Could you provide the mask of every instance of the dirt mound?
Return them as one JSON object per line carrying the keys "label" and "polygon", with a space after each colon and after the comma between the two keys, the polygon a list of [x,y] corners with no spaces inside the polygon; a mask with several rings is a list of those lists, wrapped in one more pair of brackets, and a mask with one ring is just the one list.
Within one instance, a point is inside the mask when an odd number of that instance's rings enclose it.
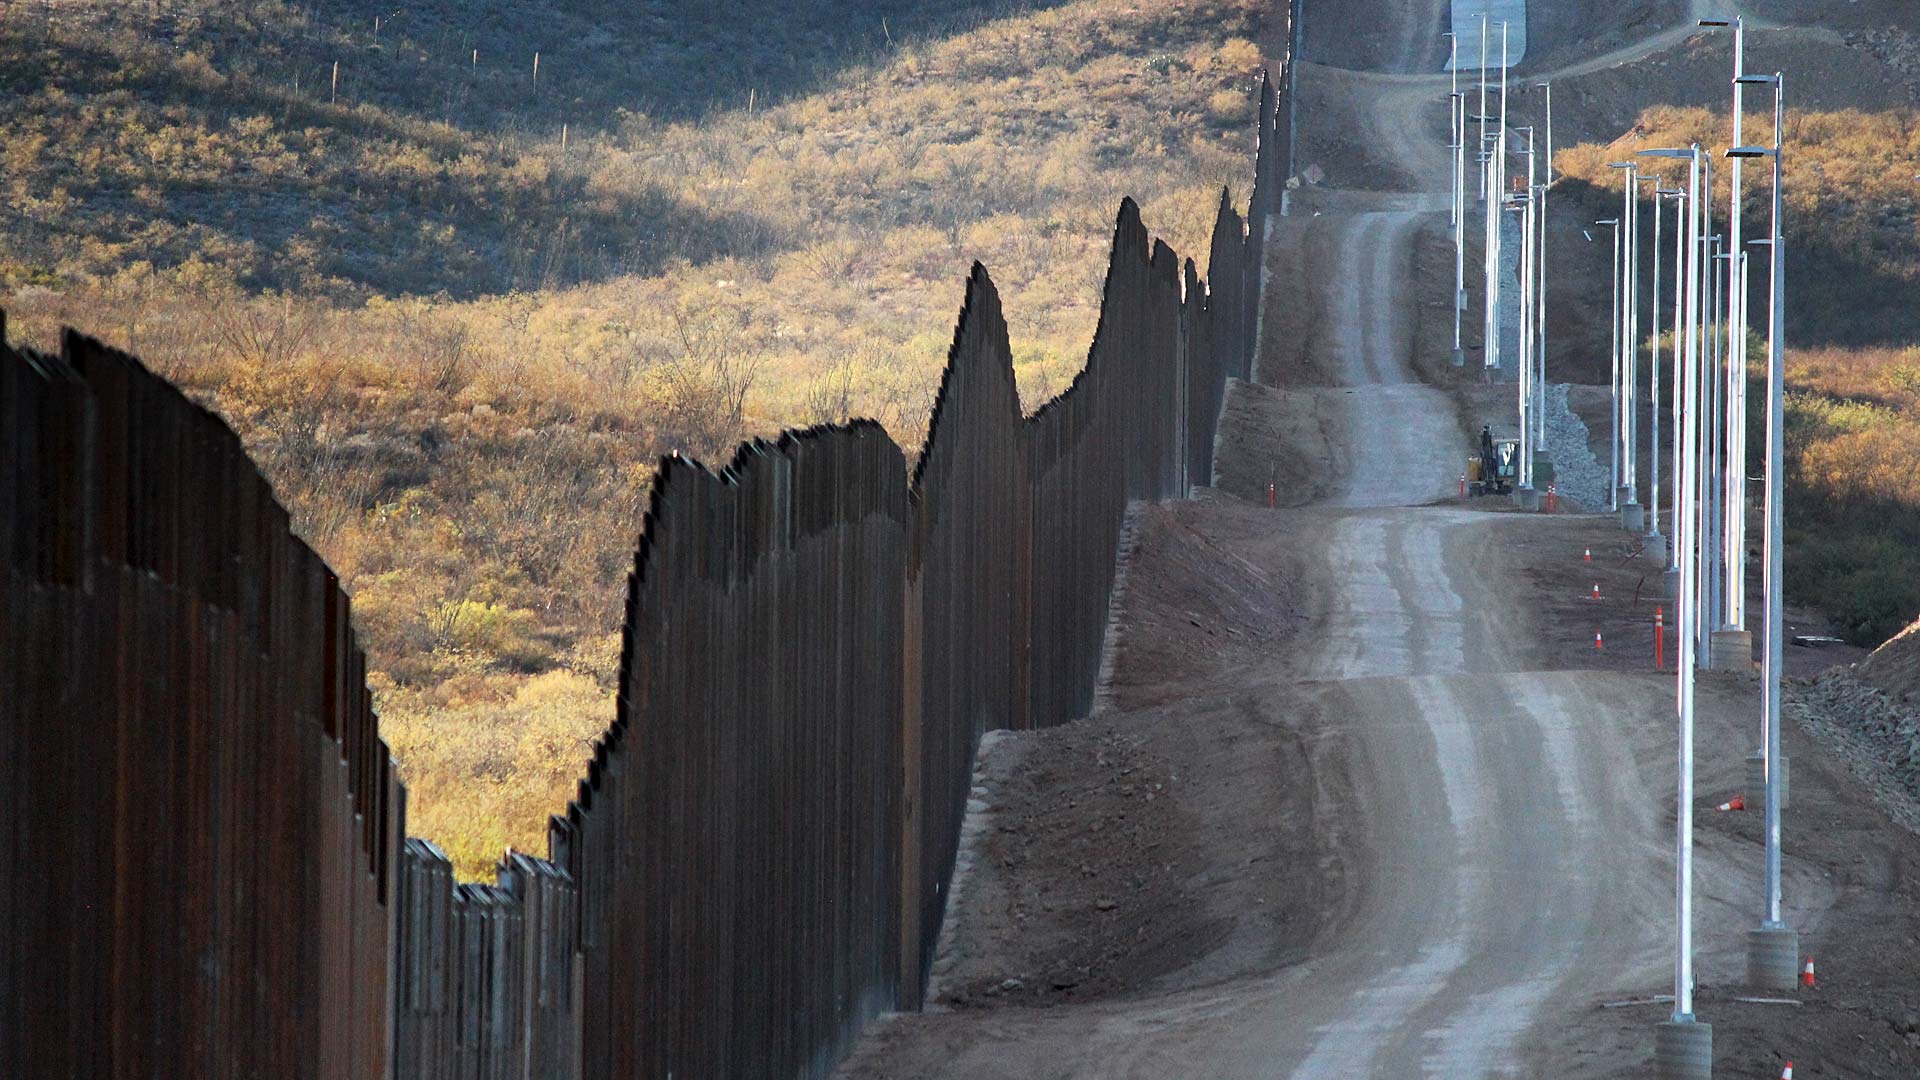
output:
{"label": "dirt mound", "polygon": [[1216,494],[1201,493],[1202,505],[1149,506],[1141,516],[1131,562],[1128,587],[1121,617],[1115,631],[1116,660],[1105,693],[1117,708],[1130,709],[1176,702],[1192,683],[1213,683],[1223,670],[1258,666],[1277,646],[1302,630],[1309,618],[1297,574],[1271,572],[1281,547],[1294,544],[1299,525],[1296,515],[1279,514]]}
{"label": "dirt mound", "polygon": [[1908,701],[1920,696],[1920,620],[1884,643],[1859,665],[1859,675],[1898,701]]}
{"label": "dirt mound", "polygon": [[1741,6],[1753,17],[1793,25],[1819,25],[1840,28],[1871,27],[1897,27],[1905,29],[1920,29],[1920,12],[1910,0],[1769,0],[1748,0]]}
{"label": "dirt mound", "polygon": [[1113,677],[1116,708],[1056,729],[994,736],[983,749],[974,792],[986,809],[970,820],[965,863],[934,977],[936,1000],[954,1009],[1060,1005],[1203,984],[1286,963],[1320,927],[1330,904],[1315,813],[1310,751],[1298,718],[1276,717],[1248,689],[1262,659],[1287,650],[1309,622],[1294,584],[1313,546],[1284,527],[1281,516],[1216,497],[1147,510],[1140,518]]}
{"label": "dirt mound", "polygon": [[1229,380],[1217,435],[1215,487],[1263,507],[1269,503],[1268,486],[1273,484],[1275,504],[1286,508],[1323,500],[1338,488],[1335,447],[1345,442],[1337,414],[1323,407],[1322,395],[1312,390],[1288,390]]}

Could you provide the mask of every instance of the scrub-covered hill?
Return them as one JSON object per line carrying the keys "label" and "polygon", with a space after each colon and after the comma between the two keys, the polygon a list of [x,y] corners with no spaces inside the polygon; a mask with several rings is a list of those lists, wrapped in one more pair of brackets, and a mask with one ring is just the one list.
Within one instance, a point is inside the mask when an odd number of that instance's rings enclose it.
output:
{"label": "scrub-covered hill", "polygon": [[1067,384],[1091,340],[1113,215],[1123,194],[1139,199],[1150,227],[1184,254],[1201,256],[1224,183],[1245,201],[1264,0],[824,0],[726,3],[444,0],[396,5],[268,0],[0,1],[0,229],[0,295],[14,340],[46,347],[64,322],[133,350],[226,416],[353,595],[386,730],[412,790],[413,832],[444,840],[468,875],[508,844],[534,850],[610,714],[620,598],[647,478],[657,455],[680,448],[709,458],[743,435],[852,414],[878,417],[902,443],[917,446],[971,260],[983,260],[1006,296],[1023,391],[1031,404]]}

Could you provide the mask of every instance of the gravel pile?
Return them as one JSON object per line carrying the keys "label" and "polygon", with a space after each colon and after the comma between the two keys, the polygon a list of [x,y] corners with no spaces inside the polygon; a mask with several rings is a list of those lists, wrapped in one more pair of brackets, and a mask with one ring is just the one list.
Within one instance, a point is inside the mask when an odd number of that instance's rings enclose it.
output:
{"label": "gravel pile", "polygon": [[1790,683],[1782,701],[1783,719],[1798,722],[1804,730],[1846,762],[1851,772],[1900,823],[1913,832],[1920,832],[1920,713],[1897,704],[1881,690],[1861,680],[1854,670],[1836,668],[1809,682]]}
{"label": "gravel pile", "polygon": [[1561,499],[1570,499],[1586,510],[1596,511],[1608,505],[1609,468],[1599,464],[1589,447],[1587,426],[1568,407],[1568,385],[1549,383],[1546,392],[1547,447],[1554,467],[1556,491]]}
{"label": "gravel pile", "polygon": [[1498,320],[1501,366],[1494,374],[1496,381],[1517,382],[1519,375],[1519,365],[1516,360],[1520,353],[1521,285],[1519,276],[1521,247],[1523,240],[1521,225],[1516,215],[1502,213],[1500,217],[1501,239],[1500,294],[1497,316]]}

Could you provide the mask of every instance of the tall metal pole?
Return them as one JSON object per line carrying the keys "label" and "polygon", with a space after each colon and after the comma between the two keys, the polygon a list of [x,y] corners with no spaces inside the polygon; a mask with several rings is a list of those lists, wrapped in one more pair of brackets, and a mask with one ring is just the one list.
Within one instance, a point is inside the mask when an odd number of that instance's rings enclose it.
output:
{"label": "tall metal pole", "polygon": [[[1468,360],[1459,340],[1459,324],[1467,306],[1467,154],[1467,98],[1456,89],[1452,95],[1448,97],[1448,116],[1452,122],[1452,142],[1447,146],[1453,157],[1448,163],[1448,173],[1452,174],[1453,188],[1453,367],[1463,367]],[[1459,38],[1453,38],[1453,54],[1459,59]],[[1459,72],[1455,66],[1452,83],[1459,84]]]}
{"label": "tall metal pole", "polygon": [[1683,426],[1674,452],[1678,480],[1674,520],[1679,550],[1679,661],[1676,667],[1676,711],[1679,723],[1677,758],[1674,1007],[1669,1021],[1655,1027],[1655,1057],[1665,1066],[1660,1075],[1710,1076],[1712,1067],[1712,1029],[1693,1016],[1693,897],[1694,703],[1697,627],[1704,609],[1693,585],[1703,566],[1697,558],[1702,518],[1680,508],[1689,507],[1703,483],[1700,453],[1703,342],[1696,333],[1704,297],[1700,289],[1704,196],[1711,198],[1711,185],[1703,185],[1704,162],[1697,142],[1686,149],[1641,150],[1638,154],[1688,159],[1687,224],[1677,246],[1687,253],[1685,282],[1676,291],[1685,294],[1682,396]]}
{"label": "tall metal pole", "polygon": [[[1459,106],[1458,49],[1458,38],[1452,31],[1444,32],[1442,36],[1448,39],[1450,48],[1449,70],[1451,81],[1449,100],[1450,104],[1450,144],[1459,142],[1456,137],[1458,124],[1456,113]],[[1450,207],[1450,224],[1457,228],[1460,220],[1459,193],[1456,185]]]}
{"label": "tall metal pole", "polygon": [[1533,200],[1536,171],[1533,127],[1515,128],[1527,135],[1527,182],[1525,199],[1519,200],[1522,222],[1520,347],[1518,351],[1518,416],[1520,424],[1520,486],[1530,491],[1533,486],[1532,466],[1533,452],[1533,410],[1534,306],[1533,287],[1535,280],[1535,206]]}
{"label": "tall metal pole", "polygon": [[1621,343],[1620,338],[1620,264],[1621,260],[1620,239],[1621,224],[1617,219],[1614,223],[1612,331],[1610,391],[1611,397],[1610,422],[1610,478],[1609,509],[1617,513],[1620,470],[1619,453],[1619,388]]}
{"label": "tall metal pole", "polygon": [[[1489,111],[1487,99],[1488,87],[1488,75],[1489,21],[1487,12],[1483,11],[1480,14],[1481,24],[1481,43],[1479,59],[1479,138],[1478,145],[1484,154],[1487,144],[1486,124]],[[1488,174],[1483,169],[1481,196],[1483,200],[1489,198],[1490,194],[1487,189]]]}
{"label": "tall metal pole", "polygon": [[1450,44],[1450,58],[1451,92],[1449,97],[1450,115],[1450,149],[1452,156],[1449,167],[1452,195],[1450,217],[1454,235],[1456,276],[1452,302],[1454,334],[1451,364],[1462,367],[1464,360],[1462,344],[1463,274],[1464,236],[1464,176],[1459,164],[1464,148],[1465,106],[1459,88],[1458,35],[1450,31],[1445,34]]}
{"label": "tall metal pole", "polygon": [[1705,464],[1701,488],[1700,577],[1701,616],[1697,625],[1701,665],[1711,668],[1715,652],[1712,638],[1722,601],[1722,568],[1721,547],[1724,537],[1719,518],[1721,503],[1721,423],[1722,343],[1720,323],[1719,254],[1722,237],[1712,233],[1713,161],[1704,154],[1701,161],[1703,202],[1700,208],[1704,243],[1702,294],[1703,312],[1698,325],[1703,336],[1701,404],[1702,441]]}
{"label": "tall metal pole", "polygon": [[1484,157],[1482,169],[1485,213],[1483,255],[1484,290],[1483,331],[1484,343],[1483,368],[1489,381],[1493,370],[1499,366],[1498,308],[1500,291],[1497,269],[1499,258],[1499,237],[1498,216],[1500,209],[1495,171],[1500,152],[1493,143],[1483,142],[1480,149]]}
{"label": "tall metal pole", "polygon": [[[1707,534],[1712,598],[1705,616],[1709,634],[1723,625],[1725,573],[1723,548],[1726,536],[1724,525],[1727,432],[1726,421],[1726,367],[1727,347],[1725,309],[1727,272],[1732,264],[1721,234],[1714,234],[1712,249],[1712,305],[1710,309],[1712,379],[1705,420],[1712,425],[1712,439],[1709,450],[1709,477],[1712,514]],[[1709,188],[1708,196],[1711,205],[1712,192]]]}
{"label": "tall metal pole", "polygon": [[[1488,193],[1488,205],[1495,209],[1491,218],[1494,225],[1494,296],[1501,296],[1500,264],[1505,254],[1505,243],[1501,237],[1499,209],[1507,191],[1507,23],[1500,21],[1500,138],[1494,139],[1494,190]],[[1500,346],[1506,346],[1500,339],[1500,307],[1495,306],[1490,317],[1494,323],[1494,339],[1497,343],[1494,352],[1494,365],[1501,365]]]}
{"label": "tall metal pole", "polygon": [[1653,180],[1654,194],[1653,200],[1652,293],[1650,311],[1652,320],[1651,351],[1651,377],[1650,381],[1652,429],[1650,443],[1650,475],[1651,489],[1648,507],[1648,537],[1660,538],[1659,523],[1660,493],[1660,457],[1661,357],[1660,328],[1661,242],[1662,198],[1665,193],[1664,178],[1655,176]]}
{"label": "tall metal pole", "polygon": [[1629,162],[1626,171],[1624,218],[1623,301],[1621,416],[1622,444],[1620,449],[1625,503],[1630,509],[1637,501],[1636,422],[1638,336],[1638,209],[1638,172],[1634,163]]}
{"label": "tall metal pole", "polygon": [[[1678,780],[1676,846],[1676,957],[1673,1019],[1678,1023],[1693,1020],[1692,848],[1694,705],[1693,625],[1700,616],[1699,606],[1692,602],[1691,582],[1683,580],[1680,613],[1682,655],[1677,666],[1679,699]],[[1696,444],[1700,412],[1698,405],[1701,378],[1696,335],[1690,334],[1685,406],[1686,440],[1690,448]],[[1697,236],[1701,230],[1701,164],[1698,144],[1693,144],[1689,168],[1690,233]],[[1689,326],[1698,324],[1700,261],[1696,245],[1689,267]],[[1683,577],[1698,573],[1698,564],[1692,555],[1698,544],[1697,525],[1690,514],[1682,543],[1690,555],[1682,562]],[[1682,485],[1690,499],[1700,483],[1698,455],[1690,452],[1682,458],[1686,475]]]}
{"label": "tall metal pole", "polygon": [[1502,251],[1500,221],[1503,189],[1506,128],[1507,45],[1508,23],[1502,22],[1502,57],[1500,75],[1501,106],[1495,135],[1490,145],[1482,143],[1490,154],[1487,164],[1487,219],[1486,270],[1487,280],[1485,321],[1486,327],[1486,368],[1490,378],[1492,370],[1501,366],[1501,346],[1499,314],[1501,294],[1499,274]]}
{"label": "tall metal pole", "polygon": [[1783,145],[1784,77],[1778,73],[1771,77],[1742,77],[1746,83],[1772,83],[1775,91],[1774,144],[1771,148],[1735,146],[1728,155],[1737,158],[1767,156],[1772,158],[1771,224],[1769,234],[1771,272],[1768,332],[1763,586],[1765,609],[1761,764],[1765,782],[1765,898],[1762,925],[1749,933],[1748,981],[1758,986],[1784,989],[1793,986],[1799,938],[1782,920],[1781,887],[1781,808],[1786,763],[1780,752],[1780,709],[1784,643],[1783,583],[1784,555],[1784,321],[1786,256],[1783,231]]}
{"label": "tall metal pole", "polygon": [[1680,361],[1683,424],[1675,451],[1678,485],[1674,520],[1679,550],[1679,659],[1676,682],[1676,710],[1679,722],[1675,850],[1675,916],[1674,1008],[1669,1022],[1656,1027],[1656,1058],[1688,1068],[1686,1075],[1711,1075],[1712,1027],[1697,1022],[1693,1014],[1692,848],[1694,781],[1694,694],[1697,629],[1704,608],[1693,586],[1703,567],[1698,557],[1703,519],[1689,510],[1703,485],[1701,439],[1704,344],[1694,329],[1700,324],[1704,298],[1701,283],[1704,195],[1710,196],[1711,188],[1702,184],[1704,165],[1698,143],[1686,149],[1642,150],[1641,155],[1688,158],[1686,226],[1677,247],[1686,253],[1685,278],[1676,291],[1685,297]]}
{"label": "tall metal pole", "polygon": [[1775,766],[1780,760],[1780,713],[1784,634],[1783,609],[1784,511],[1784,321],[1786,262],[1783,225],[1783,134],[1784,76],[1776,72],[1775,131],[1772,159],[1771,300],[1769,305],[1767,451],[1766,472],[1765,592],[1767,612],[1766,649],[1766,854],[1767,926],[1781,928],[1781,871],[1780,772]]}
{"label": "tall metal pole", "polygon": [[1516,359],[1519,363],[1517,388],[1520,435],[1519,487],[1528,490],[1532,489],[1531,386],[1531,286],[1533,253],[1531,240],[1532,208],[1530,201],[1516,199],[1522,230],[1520,265],[1521,286],[1519,339]]}
{"label": "tall metal pole", "polygon": [[1552,85],[1548,82],[1539,84],[1545,90],[1546,110],[1546,139],[1542,185],[1536,195],[1538,202],[1536,214],[1538,229],[1536,260],[1538,277],[1535,302],[1537,324],[1535,344],[1538,356],[1535,379],[1536,453],[1547,449],[1545,409],[1546,319],[1546,245],[1548,232],[1547,211],[1547,193],[1553,182]]}
{"label": "tall metal pole", "polygon": [[[1455,288],[1453,292],[1453,349],[1450,362],[1457,367],[1463,366],[1462,322],[1466,303],[1464,284],[1464,221],[1466,214],[1466,201],[1464,187],[1464,154],[1467,119],[1465,98],[1457,89],[1450,97],[1451,135],[1452,158],[1449,169],[1453,188],[1452,216],[1455,252]],[[1453,44],[1457,62],[1457,37]],[[1458,79],[1456,66],[1455,83]]]}
{"label": "tall metal pole", "polygon": [[[1733,287],[1729,291],[1728,323],[1731,336],[1727,391],[1727,467],[1725,491],[1724,579],[1726,583],[1725,621],[1730,629],[1744,629],[1744,587],[1746,436],[1746,250],[1742,240],[1742,158],[1734,157],[1731,162],[1728,249],[1734,256],[1729,272]],[[1732,90],[1732,146],[1742,147],[1744,72],[1744,20],[1734,17],[1734,66]]]}
{"label": "tall metal pole", "polygon": [[[1681,446],[1684,365],[1682,361],[1686,340],[1690,333],[1685,322],[1685,304],[1688,293],[1685,272],[1690,243],[1685,220],[1687,212],[1686,191],[1680,188],[1674,196],[1675,223],[1673,343],[1673,379],[1670,417],[1675,448],[1673,454],[1675,477],[1671,523],[1677,540],[1681,520],[1689,511],[1691,505],[1679,480],[1679,469],[1684,451]],[[1680,545],[1674,542],[1671,546],[1668,571],[1677,575],[1680,570]]]}

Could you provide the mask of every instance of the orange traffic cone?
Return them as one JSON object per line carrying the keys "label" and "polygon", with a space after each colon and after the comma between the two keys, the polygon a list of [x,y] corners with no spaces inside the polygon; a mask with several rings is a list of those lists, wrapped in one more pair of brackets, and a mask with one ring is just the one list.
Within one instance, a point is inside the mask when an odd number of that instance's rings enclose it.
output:
{"label": "orange traffic cone", "polygon": [[1655,666],[1656,670],[1662,670],[1664,666],[1664,620],[1663,607],[1657,606],[1654,624],[1654,636]]}
{"label": "orange traffic cone", "polygon": [[1736,796],[1732,800],[1718,805],[1717,810],[1723,812],[1744,810],[1747,807],[1742,796]]}
{"label": "orange traffic cone", "polygon": [[1601,600],[1600,590],[1597,582],[1593,584],[1590,599],[1597,601]]}
{"label": "orange traffic cone", "polygon": [[1813,957],[1807,956],[1801,978],[1802,985],[1807,988],[1816,988],[1816,981]]}
{"label": "orange traffic cone", "polygon": [[1604,650],[1603,638],[1601,632],[1596,632],[1594,642],[1594,648],[1597,650]]}
{"label": "orange traffic cone", "polygon": [[1589,563],[1592,561],[1590,548],[1588,549],[1584,549],[1583,561]]}
{"label": "orange traffic cone", "polygon": [[1793,1063],[1789,1060],[1785,1065],[1780,1080],[1793,1080]]}

